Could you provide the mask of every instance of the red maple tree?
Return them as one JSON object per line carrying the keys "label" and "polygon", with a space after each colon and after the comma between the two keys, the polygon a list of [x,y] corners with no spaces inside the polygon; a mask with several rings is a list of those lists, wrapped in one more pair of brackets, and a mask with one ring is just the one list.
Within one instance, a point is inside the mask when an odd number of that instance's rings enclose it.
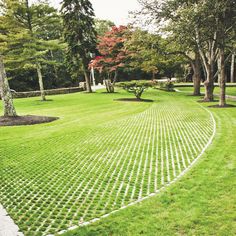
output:
{"label": "red maple tree", "polygon": [[100,73],[105,77],[104,79],[106,87],[108,92],[114,92],[114,87],[119,69],[126,67],[128,65],[128,61],[130,56],[130,52],[126,49],[125,44],[129,37],[130,33],[129,29],[125,26],[120,26],[118,27],[114,26],[110,31],[106,33],[103,37],[99,37],[99,42],[97,48],[100,54],[100,56],[95,57],[90,63],[89,67],[92,68],[92,67]]}

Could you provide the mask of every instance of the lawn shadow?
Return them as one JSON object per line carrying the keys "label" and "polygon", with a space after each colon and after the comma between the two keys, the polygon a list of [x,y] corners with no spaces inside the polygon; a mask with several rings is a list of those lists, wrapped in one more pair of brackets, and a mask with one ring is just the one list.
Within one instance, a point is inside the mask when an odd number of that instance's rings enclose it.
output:
{"label": "lawn shadow", "polygon": [[8,117],[1,116],[0,119],[0,127],[3,126],[17,126],[32,125],[45,123],[49,123],[59,119],[59,117],[55,117],[37,116],[28,115],[24,116]]}
{"label": "lawn shadow", "polygon": [[203,98],[202,100],[198,100],[197,102],[202,103],[210,103],[219,102],[219,100],[207,101],[206,102]]}
{"label": "lawn shadow", "polygon": [[203,94],[197,95],[191,94],[193,93],[190,93],[186,94],[186,96],[195,97],[201,97],[205,95]]}
{"label": "lawn shadow", "polygon": [[236,105],[228,104],[224,105],[226,106],[221,106],[217,104],[218,105],[212,105],[207,107],[212,108],[221,108],[219,109],[226,108],[236,108]]}
{"label": "lawn shadow", "polygon": [[36,102],[42,102],[43,103],[55,101],[52,99],[47,99],[45,100],[36,100]]}
{"label": "lawn shadow", "polygon": [[114,101],[118,101],[131,102],[150,102],[148,103],[153,102],[154,102],[154,100],[148,99],[144,99],[130,98],[120,98],[118,99],[114,99]]}
{"label": "lawn shadow", "polygon": [[101,92],[101,94],[120,94],[120,92],[115,92],[111,93],[104,91],[105,92]]}

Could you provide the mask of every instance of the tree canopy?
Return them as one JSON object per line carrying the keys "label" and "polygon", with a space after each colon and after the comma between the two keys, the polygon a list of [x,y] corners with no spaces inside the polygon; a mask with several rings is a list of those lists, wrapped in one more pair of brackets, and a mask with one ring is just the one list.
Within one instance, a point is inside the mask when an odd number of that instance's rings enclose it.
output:
{"label": "tree canopy", "polygon": [[91,54],[96,53],[97,33],[95,29],[94,15],[94,11],[91,2],[88,0],[64,0],[62,3],[61,12],[63,20],[64,36],[65,41],[68,45],[67,52],[67,59],[71,64],[71,68],[74,69],[75,67],[79,68],[82,64],[82,68],[85,77],[87,90],[88,92],[92,92],[91,87],[89,76],[88,66],[91,59]]}

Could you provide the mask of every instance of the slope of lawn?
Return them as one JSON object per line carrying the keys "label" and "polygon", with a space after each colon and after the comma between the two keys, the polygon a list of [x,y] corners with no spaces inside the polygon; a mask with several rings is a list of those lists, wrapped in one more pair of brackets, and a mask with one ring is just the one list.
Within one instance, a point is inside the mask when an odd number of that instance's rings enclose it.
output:
{"label": "slope of lawn", "polygon": [[[105,94],[101,92],[94,94],[86,94],[82,93],[49,97],[53,100],[43,103],[34,98],[16,100],[15,103],[19,114],[58,116],[59,120],[52,123],[32,126],[0,128],[0,151],[1,155],[0,168],[0,201],[8,211],[25,235],[44,235],[58,232],[102,216],[146,197],[164,187],[177,178],[192,164],[205,148],[214,133],[214,120],[210,113],[197,104],[192,98],[176,93],[167,93],[154,90],[150,90],[144,97],[153,99],[155,103],[113,102],[114,98],[132,96],[122,91],[116,94]],[[217,123],[217,135],[213,144],[199,162],[187,175],[157,196],[119,212],[88,227],[79,229],[70,235],[143,235],[208,234],[233,235],[235,229],[234,200],[235,146],[235,108],[212,109]]]}

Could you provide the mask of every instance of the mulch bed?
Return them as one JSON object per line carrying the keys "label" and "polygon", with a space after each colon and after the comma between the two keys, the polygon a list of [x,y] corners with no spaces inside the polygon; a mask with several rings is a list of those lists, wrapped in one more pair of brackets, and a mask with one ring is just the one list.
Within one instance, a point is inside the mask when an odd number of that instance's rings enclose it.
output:
{"label": "mulch bed", "polygon": [[231,108],[236,107],[236,105],[228,104],[227,104],[224,106],[219,106],[218,104],[216,105],[207,106],[210,108]]}
{"label": "mulch bed", "polygon": [[34,116],[28,115],[26,116],[8,117],[0,117],[0,126],[16,126],[31,125],[44,123],[48,123],[56,120],[60,118],[56,117],[52,117],[36,116]]}
{"label": "mulch bed", "polygon": [[144,99],[130,98],[122,98],[118,99],[114,99],[114,101],[118,101],[133,102],[154,102],[154,100],[148,99]]}

